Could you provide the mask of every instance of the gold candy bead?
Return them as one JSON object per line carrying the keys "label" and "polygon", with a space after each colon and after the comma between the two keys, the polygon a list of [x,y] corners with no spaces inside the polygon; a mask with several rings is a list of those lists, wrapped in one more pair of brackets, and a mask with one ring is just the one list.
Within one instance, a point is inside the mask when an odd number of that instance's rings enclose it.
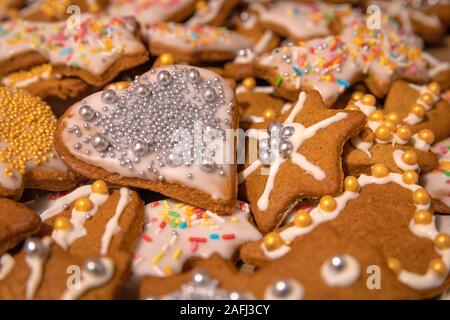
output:
{"label": "gold candy bead", "polygon": [[242,82],[243,87],[248,90],[253,90],[256,86],[256,80],[252,77],[246,77]]}
{"label": "gold candy bead", "polygon": [[384,111],[382,110],[377,110],[373,112],[369,115],[369,121],[382,121],[384,118]]}
{"label": "gold candy bead", "polygon": [[175,62],[175,60],[172,54],[170,53],[164,53],[158,57],[158,61],[160,66],[164,66],[173,65]]}
{"label": "gold candy bead", "polygon": [[424,93],[420,95],[420,100],[424,102],[425,104],[430,105],[433,103],[433,98],[431,94],[429,93]]}
{"label": "gold candy bead", "polygon": [[403,126],[398,127],[395,133],[401,139],[405,141],[407,141],[411,138],[412,134],[412,132],[409,126],[405,125],[401,125]]}
{"label": "gold candy bead", "polygon": [[351,98],[356,101],[361,99],[363,97],[364,93],[360,91],[356,91],[352,94]]}
{"label": "gold candy bead", "polygon": [[306,227],[312,224],[313,222],[313,221],[309,213],[303,210],[299,210],[296,214],[294,218],[294,224],[298,227]]}
{"label": "gold candy bead", "polygon": [[416,172],[412,170],[406,170],[408,171],[404,171],[403,176],[403,182],[405,182],[407,184],[415,184],[417,183],[419,178],[417,172]]}
{"label": "gold candy bead", "polygon": [[91,187],[93,193],[102,194],[108,194],[109,192],[109,190],[107,184],[102,180],[98,180],[94,182]]}
{"label": "gold candy bead", "polygon": [[379,163],[372,166],[371,169],[372,176],[374,176],[378,178],[381,178],[385,177],[389,174],[389,170],[388,169],[384,164]]}
{"label": "gold candy bead", "polygon": [[413,199],[415,204],[424,205],[428,204],[430,201],[430,197],[428,193],[425,189],[421,188],[420,188],[413,192]]}
{"label": "gold candy bead", "polygon": [[362,96],[361,101],[364,105],[375,106],[376,102],[376,98],[372,95],[370,94],[366,94]]}
{"label": "gold candy bead", "polygon": [[422,118],[424,116],[426,111],[424,107],[420,104],[415,103],[411,106],[410,110],[410,114],[411,113],[415,115],[420,118]]}
{"label": "gold candy bead", "polygon": [[427,129],[421,129],[419,133],[419,138],[423,140],[428,144],[432,144],[433,143],[435,139],[435,135],[434,134],[431,130]]}
{"label": "gold candy bead", "polygon": [[271,120],[275,119],[276,115],[276,114],[275,110],[271,108],[266,108],[268,109],[264,110],[263,115],[264,119],[267,120]]}
{"label": "gold candy bead", "polygon": [[415,152],[412,150],[407,150],[409,151],[405,151],[402,156],[402,159],[405,163],[409,165],[413,165],[417,164],[418,158],[416,152]]}
{"label": "gold candy bead", "polygon": [[359,182],[357,178],[353,176],[349,176],[345,178],[344,183],[345,191],[353,192],[357,192],[359,189]]}
{"label": "gold candy bead", "polygon": [[377,139],[384,141],[388,141],[391,137],[391,129],[383,124],[383,125],[378,126],[376,130],[375,131],[375,135]]}
{"label": "gold candy bead", "polygon": [[387,261],[388,266],[391,270],[397,274],[399,274],[401,270],[401,264],[399,260],[395,258],[388,258]]}
{"label": "gold candy bead", "polygon": [[264,244],[266,248],[268,251],[272,251],[277,249],[284,245],[284,242],[280,235],[276,232],[269,232],[264,238]]}
{"label": "gold candy bead", "polygon": [[335,199],[331,196],[330,195],[326,195],[322,197],[319,204],[320,209],[327,212],[331,212],[335,210],[337,207],[337,203]]}
{"label": "gold candy bead", "polygon": [[429,211],[423,210],[419,210],[414,213],[414,220],[416,224],[430,224],[432,221],[432,215]]}
{"label": "gold candy bead", "polygon": [[396,124],[391,120],[384,120],[383,125],[387,127],[393,132],[396,128]]}
{"label": "gold candy bead", "polygon": [[78,199],[77,199],[74,206],[76,210],[82,212],[86,212],[92,210],[93,206],[93,204],[91,200],[87,197],[82,197]]}
{"label": "gold candy bead", "polygon": [[427,87],[433,94],[438,95],[440,94],[441,90],[440,85],[436,82],[432,82],[428,84]]}
{"label": "gold candy bead", "polygon": [[68,230],[72,228],[72,225],[70,221],[67,217],[61,216],[57,218],[56,218],[54,222],[54,229],[59,230]]}
{"label": "gold candy bead", "polygon": [[443,250],[448,249],[450,248],[450,235],[449,235],[445,233],[439,233],[436,237],[434,241],[436,247]]}
{"label": "gold candy bead", "polygon": [[443,277],[445,277],[447,274],[448,270],[446,265],[442,260],[441,258],[436,258],[432,260],[431,260],[429,264],[429,269],[430,269],[435,272],[438,276]]}

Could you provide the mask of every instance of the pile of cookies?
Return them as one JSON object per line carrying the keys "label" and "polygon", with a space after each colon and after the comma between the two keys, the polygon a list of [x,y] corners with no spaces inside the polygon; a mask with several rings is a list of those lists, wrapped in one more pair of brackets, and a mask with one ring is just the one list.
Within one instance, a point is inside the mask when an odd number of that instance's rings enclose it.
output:
{"label": "pile of cookies", "polygon": [[345,1],[133,0],[7,0],[0,3],[0,299],[415,299],[438,298],[450,287],[450,236],[446,214],[450,216],[450,64],[429,53],[444,45],[450,21],[450,4],[446,1]]}

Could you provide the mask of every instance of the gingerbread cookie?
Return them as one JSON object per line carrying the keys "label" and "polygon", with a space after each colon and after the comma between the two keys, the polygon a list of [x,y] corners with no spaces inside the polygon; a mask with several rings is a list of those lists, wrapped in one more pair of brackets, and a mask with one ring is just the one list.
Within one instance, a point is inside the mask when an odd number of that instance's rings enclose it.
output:
{"label": "gingerbread cookie", "polygon": [[42,21],[58,21],[67,19],[71,15],[77,12],[80,13],[99,13],[109,0],[36,0],[19,11],[19,16],[27,20]]}
{"label": "gingerbread cookie", "polygon": [[413,32],[423,39],[426,43],[435,44],[441,42],[445,34],[445,28],[438,16],[420,9],[421,3],[416,8],[413,4],[414,1],[401,1],[371,0],[367,4],[378,6],[386,14],[398,20],[406,31],[407,32]]}
{"label": "gingerbread cookie", "polygon": [[[183,274],[168,278],[146,277],[142,279],[140,289],[140,298],[145,299],[226,299],[235,300],[250,299],[287,300],[310,299],[415,299],[435,296],[449,286],[449,281],[435,289],[418,291],[410,288],[397,280],[396,274],[389,269],[389,265],[381,253],[365,241],[356,242],[346,239],[329,226],[321,225],[317,229],[303,237],[301,241],[294,241],[290,252],[276,262],[263,267],[252,273],[239,273],[235,266],[216,255],[199,263],[196,268]],[[381,277],[374,281],[374,271]]]}
{"label": "gingerbread cookie", "polygon": [[[2,259],[1,255],[7,251],[13,248],[18,244],[38,231],[40,226],[40,220],[38,215],[34,212],[30,210],[23,205],[8,199],[4,199],[0,199],[0,260]],[[2,268],[0,265],[0,273],[2,273]],[[0,275],[0,279],[3,277]]]}
{"label": "gingerbread cookie", "polygon": [[58,22],[33,22],[14,19],[0,24],[0,33],[4,35],[0,39],[0,44],[4,49],[0,54],[0,77],[4,77],[12,72],[27,69],[40,64],[49,62],[52,66],[52,70],[57,74],[68,77],[78,77],[89,84],[100,87],[110,81],[122,71],[144,63],[148,59],[146,49],[135,35],[136,27],[132,20],[115,18],[105,15],[97,16],[83,13],[80,17],[79,26],[74,26],[66,21]]}
{"label": "gingerbread cookie", "polygon": [[261,239],[261,235],[249,221],[250,210],[247,204],[243,202],[238,202],[235,207],[231,216],[221,217],[211,212],[180,203],[170,199],[153,202],[147,205],[145,210],[146,218],[146,224],[139,243],[134,254],[133,273],[136,279],[146,275],[167,276],[181,272],[186,263],[190,263],[193,259],[206,258],[217,252],[225,259],[231,259],[236,258],[236,250],[245,243]]}
{"label": "gingerbread cookie", "polygon": [[[397,81],[393,85],[386,99],[385,108],[385,112],[397,112],[405,124],[409,124],[413,134],[425,129],[430,130],[434,132],[434,136],[438,141],[447,138],[450,134],[450,104],[439,96],[441,92],[440,87],[437,83],[432,83],[420,86],[401,81]],[[431,140],[430,144],[434,141]]]}
{"label": "gingerbread cookie", "polygon": [[169,1],[165,0],[110,0],[107,10],[112,16],[127,17],[134,17],[139,23],[143,31],[154,24],[166,21],[180,22],[189,17],[195,11],[196,0],[173,0]]}
{"label": "gingerbread cookie", "polygon": [[431,79],[439,84],[442,90],[446,90],[450,88],[450,65],[448,62],[442,61],[436,58],[432,55],[426,52],[423,52],[423,57],[427,64],[428,70],[428,74]]}
{"label": "gingerbread cookie", "polygon": [[406,170],[419,170],[423,172],[431,171],[437,164],[437,157],[424,146],[416,148],[418,135],[413,138],[413,132],[408,124],[403,124],[400,116],[397,112],[386,113],[382,110],[377,110],[375,96],[368,94],[364,94],[361,92],[355,92],[346,109],[362,111],[368,117],[367,126],[345,146],[343,154],[343,163],[345,175],[353,175],[358,176],[362,173],[369,174],[373,165],[380,163],[386,165],[391,172],[402,172]]}
{"label": "gingerbread cookie", "polygon": [[[310,197],[318,197],[325,194],[334,194],[339,192],[342,186],[343,176],[340,157],[344,143],[361,129],[365,123],[365,117],[363,113],[358,111],[343,111],[327,110],[324,105],[319,93],[315,91],[307,92],[301,92],[298,101],[291,107],[290,111],[272,121],[254,125],[249,133],[248,153],[245,169],[238,173],[239,179],[242,189],[251,205],[257,226],[262,232],[267,233],[279,225],[289,211],[301,198]],[[259,149],[255,157],[252,147],[259,143]],[[251,143],[253,139],[260,141]]]}
{"label": "gingerbread cookie", "polygon": [[233,91],[224,79],[209,70],[182,65],[154,69],[136,79],[127,90],[117,91],[110,89],[90,96],[68,109],[59,122],[56,148],[69,166],[87,177],[103,179],[108,182],[139,187],[159,192],[176,199],[218,213],[230,213],[236,202],[236,189],[237,181],[234,160],[234,144],[226,140],[226,131],[237,127],[237,107],[235,107]]}
{"label": "gingerbread cookie", "polygon": [[77,175],[66,166],[57,155],[53,148],[54,136],[57,121],[49,106],[37,97],[31,95],[23,90],[15,88],[0,87],[0,109],[3,124],[0,129],[0,196],[5,197],[19,198],[24,188],[35,188],[51,190],[67,190],[74,186]]}
{"label": "gingerbread cookie", "polygon": [[197,25],[222,25],[236,6],[240,4],[241,0],[213,0],[207,1],[201,0],[196,3],[196,10],[194,14],[187,22],[188,24]]}
{"label": "gingerbread cookie", "polygon": [[239,50],[246,49],[252,47],[251,43],[248,39],[241,35],[224,27],[219,27],[204,25],[195,25],[179,24],[171,22],[167,23],[160,23],[152,25],[147,33],[148,37],[149,50],[154,55],[159,55],[168,52],[172,54],[178,61],[182,61],[190,63],[209,62],[213,62],[231,60],[238,54]]}
{"label": "gingerbread cookie", "polygon": [[403,174],[390,173],[385,165],[377,164],[372,169],[372,176],[362,175],[358,178],[350,176],[345,179],[345,192],[336,197],[326,196],[321,198],[319,206],[308,213],[302,210],[297,213],[293,224],[289,225],[278,232],[273,232],[265,236],[264,241],[250,244],[242,249],[241,254],[246,262],[254,262],[261,265],[270,260],[280,258],[291,250],[290,243],[300,242],[307,233],[315,232],[318,225],[325,224],[334,228],[339,232],[340,236],[353,243],[364,243],[380,252],[389,266],[396,275],[398,281],[404,284],[414,291],[416,295],[427,297],[437,294],[450,284],[448,278],[448,262],[450,251],[450,238],[448,234],[438,232],[435,225],[435,218],[430,210],[431,198],[421,186],[417,185],[418,175],[412,171],[408,171]]}
{"label": "gingerbread cookie", "polygon": [[436,153],[439,159],[439,165],[431,172],[421,176],[421,183],[430,194],[433,199],[433,203],[436,211],[440,213],[450,214],[450,138],[438,142],[433,146],[431,150]]}
{"label": "gingerbread cookie", "polygon": [[[41,238],[31,238],[26,241],[23,250],[12,259],[13,266],[0,282],[0,296],[4,299],[110,299],[117,297],[119,288],[129,276],[132,254],[144,224],[143,204],[137,193],[125,188],[110,191],[105,182],[96,180],[92,185],[85,185],[64,196],[57,199],[48,209],[41,213],[43,224],[39,234]],[[68,279],[74,270],[78,270],[78,278]]]}
{"label": "gingerbread cookie", "polygon": [[53,72],[52,73],[53,68],[51,64],[44,64],[31,68],[30,70],[14,72],[1,79],[1,83],[6,86],[23,88],[32,94],[42,98],[46,98],[52,96],[62,99],[73,98],[78,96],[87,90],[88,86],[85,82],[77,78],[67,78]]}

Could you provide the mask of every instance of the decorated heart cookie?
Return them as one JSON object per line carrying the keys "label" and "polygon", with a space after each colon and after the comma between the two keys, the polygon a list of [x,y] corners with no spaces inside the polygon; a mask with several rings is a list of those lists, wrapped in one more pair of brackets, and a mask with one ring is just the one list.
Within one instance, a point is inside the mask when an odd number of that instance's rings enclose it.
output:
{"label": "decorated heart cookie", "polygon": [[160,23],[152,25],[148,32],[148,39],[149,49],[152,54],[158,55],[169,52],[179,61],[184,61],[190,63],[224,61],[234,59],[239,51],[243,49],[251,48],[252,44],[248,39],[241,35],[224,27],[219,27],[204,25],[195,25],[179,24],[170,22],[168,23]]}
{"label": "decorated heart cookie", "polygon": [[[289,111],[279,117],[274,121],[254,125],[249,133],[248,154],[245,169],[239,172],[239,182],[251,205],[254,216],[259,229],[265,233],[276,227],[283,219],[288,212],[302,197],[317,197],[329,193],[334,194],[340,191],[343,178],[340,156],[343,143],[361,129],[366,121],[363,113],[356,111],[338,111],[326,109],[318,92],[313,91],[308,93],[302,92],[298,100]],[[259,143],[259,148],[256,158],[250,148]],[[251,139],[258,139],[252,145]]]}
{"label": "decorated heart cookie", "polygon": [[37,97],[31,95],[23,90],[14,88],[0,87],[0,110],[2,126],[0,128],[0,196],[7,197],[19,198],[24,188],[37,188],[57,191],[69,189],[75,185],[76,174],[68,169],[54,151],[54,134],[56,127],[56,118],[47,104]]}
{"label": "decorated heart cookie", "polygon": [[225,259],[235,258],[236,250],[244,243],[261,239],[261,235],[253,225],[248,221],[250,212],[247,204],[242,202],[237,203],[231,216],[222,216],[169,199],[150,203],[146,207],[146,224],[140,241],[135,251],[133,267],[133,273],[136,278],[147,275],[162,276],[170,276],[175,273],[181,272],[184,265],[192,259],[206,258],[214,253],[218,253]]}
{"label": "decorated heart cookie", "polygon": [[397,275],[397,280],[415,291],[419,295],[429,296],[431,292],[437,295],[442,289],[442,285],[448,286],[448,272],[450,248],[450,238],[448,234],[438,232],[435,225],[435,218],[430,210],[431,204],[431,197],[421,186],[417,185],[418,175],[409,170],[403,174],[390,173],[384,165],[378,164],[372,167],[372,176],[362,175],[358,178],[350,176],[345,179],[345,192],[336,197],[326,196],[322,197],[318,206],[308,213],[302,210],[298,211],[293,223],[279,231],[267,234],[263,242],[250,244],[240,252],[246,262],[253,261],[263,265],[265,261],[280,258],[292,249],[289,245],[311,232],[320,224],[326,224],[336,229],[342,237],[354,243],[364,242],[383,254],[389,266]]}
{"label": "decorated heart cookie", "polygon": [[[355,91],[349,104],[345,109],[362,111],[368,118],[366,127],[346,145],[343,155],[344,170],[347,175],[353,175],[357,176],[362,173],[370,174],[372,166],[378,163],[386,165],[391,172],[402,172],[407,170],[411,170],[425,172],[431,171],[437,164],[437,158],[429,149],[431,143],[434,135],[432,131],[428,130],[424,130],[413,136],[413,132],[409,124],[404,124],[399,114],[395,112],[386,113],[381,109],[377,110],[375,105],[376,101],[375,96]],[[426,141],[422,140],[426,137]]]}
{"label": "decorated heart cookie", "polygon": [[187,203],[218,213],[230,213],[236,202],[236,175],[233,152],[234,144],[227,141],[226,131],[236,128],[237,117],[233,92],[225,80],[208,70],[187,66],[179,65],[152,70],[136,79],[127,89],[119,91],[111,89],[94,94],[71,107],[60,120],[57,135],[57,148],[68,165],[87,177],[124,185],[128,185],[153,190]]}
{"label": "decorated heart cookie", "polygon": [[433,199],[433,202],[436,212],[450,214],[450,138],[447,138],[436,143],[430,150],[436,153],[439,159],[439,165],[431,172],[421,176],[421,183],[430,194]]}
{"label": "decorated heart cookie", "polygon": [[393,84],[385,103],[385,112],[397,112],[405,124],[409,124],[413,134],[425,129],[432,130],[437,141],[447,138],[450,134],[450,104],[441,97],[440,86],[436,83],[419,86],[402,81],[398,81]]}
{"label": "decorated heart cookie", "polygon": [[[0,200],[0,262],[2,260],[2,254],[11,249],[24,240],[38,231],[40,226],[40,220],[37,214],[24,206],[11,200],[2,198]],[[0,281],[2,278],[2,273],[5,272],[2,268],[0,263]]]}
{"label": "decorated heart cookie", "polygon": [[55,73],[67,76],[75,76],[92,85],[101,86],[110,81],[122,71],[144,63],[147,59],[147,53],[145,48],[135,35],[135,26],[132,20],[115,18],[105,15],[98,15],[83,14],[78,21],[71,23],[65,21],[59,22],[33,22],[15,19],[0,24],[0,44],[4,49],[0,54],[0,76],[5,76],[12,72],[27,69],[48,62],[52,65]]}

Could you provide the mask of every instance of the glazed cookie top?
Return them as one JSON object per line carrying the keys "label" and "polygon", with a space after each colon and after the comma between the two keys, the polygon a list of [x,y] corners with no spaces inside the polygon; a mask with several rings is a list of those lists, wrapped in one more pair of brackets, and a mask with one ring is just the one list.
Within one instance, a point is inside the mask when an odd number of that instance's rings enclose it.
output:
{"label": "glazed cookie top", "polygon": [[79,26],[74,26],[66,21],[58,22],[35,22],[13,19],[0,24],[0,45],[4,48],[0,53],[0,62],[4,62],[15,56],[31,52],[37,52],[46,58],[54,65],[62,65],[87,70],[93,74],[101,75],[117,60],[124,55],[130,55],[145,52],[145,48],[134,35],[135,27],[129,20],[116,18],[105,15],[98,15],[84,14],[80,16]]}
{"label": "glazed cookie top", "polygon": [[54,138],[53,138],[56,127],[56,117],[52,112],[50,107],[39,98],[32,95],[23,90],[14,88],[0,87],[0,117],[1,121],[0,130],[0,186],[10,190],[17,190],[21,188],[25,172],[38,166],[55,169],[65,172],[68,170],[54,152],[53,148]]}
{"label": "glazed cookie top", "polygon": [[215,50],[235,52],[237,54],[242,49],[252,48],[251,42],[246,38],[233,31],[231,31],[224,27],[219,27],[204,25],[188,25],[169,22],[167,23],[159,23],[152,26],[148,32],[148,37],[150,45],[153,43],[161,44],[176,48],[183,51],[190,51]]}
{"label": "glazed cookie top", "polygon": [[185,262],[192,257],[206,258],[217,252],[225,259],[231,259],[239,246],[247,242],[261,239],[260,233],[248,220],[250,212],[248,204],[241,202],[237,203],[231,216],[219,216],[212,212],[184,204],[171,199],[151,202],[145,207],[146,221],[145,228],[135,253],[133,267],[133,273],[139,277],[144,275],[167,276],[181,272]]}
{"label": "glazed cookie top", "polygon": [[225,131],[234,127],[233,119],[234,97],[232,90],[225,80],[209,70],[182,65],[153,69],[139,77],[125,90],[110,89],[96,93],[73,105],[62,119],[63,129],[60,133],[62,143],[74,157],[88,164],[100,167],[110,172],[118,174],[122,177],[137,178],[144,180],[178,183],[190,188],[201,190],[215,199],[223,199],[235,174],[232,162],[234,144],[225,143]]}

